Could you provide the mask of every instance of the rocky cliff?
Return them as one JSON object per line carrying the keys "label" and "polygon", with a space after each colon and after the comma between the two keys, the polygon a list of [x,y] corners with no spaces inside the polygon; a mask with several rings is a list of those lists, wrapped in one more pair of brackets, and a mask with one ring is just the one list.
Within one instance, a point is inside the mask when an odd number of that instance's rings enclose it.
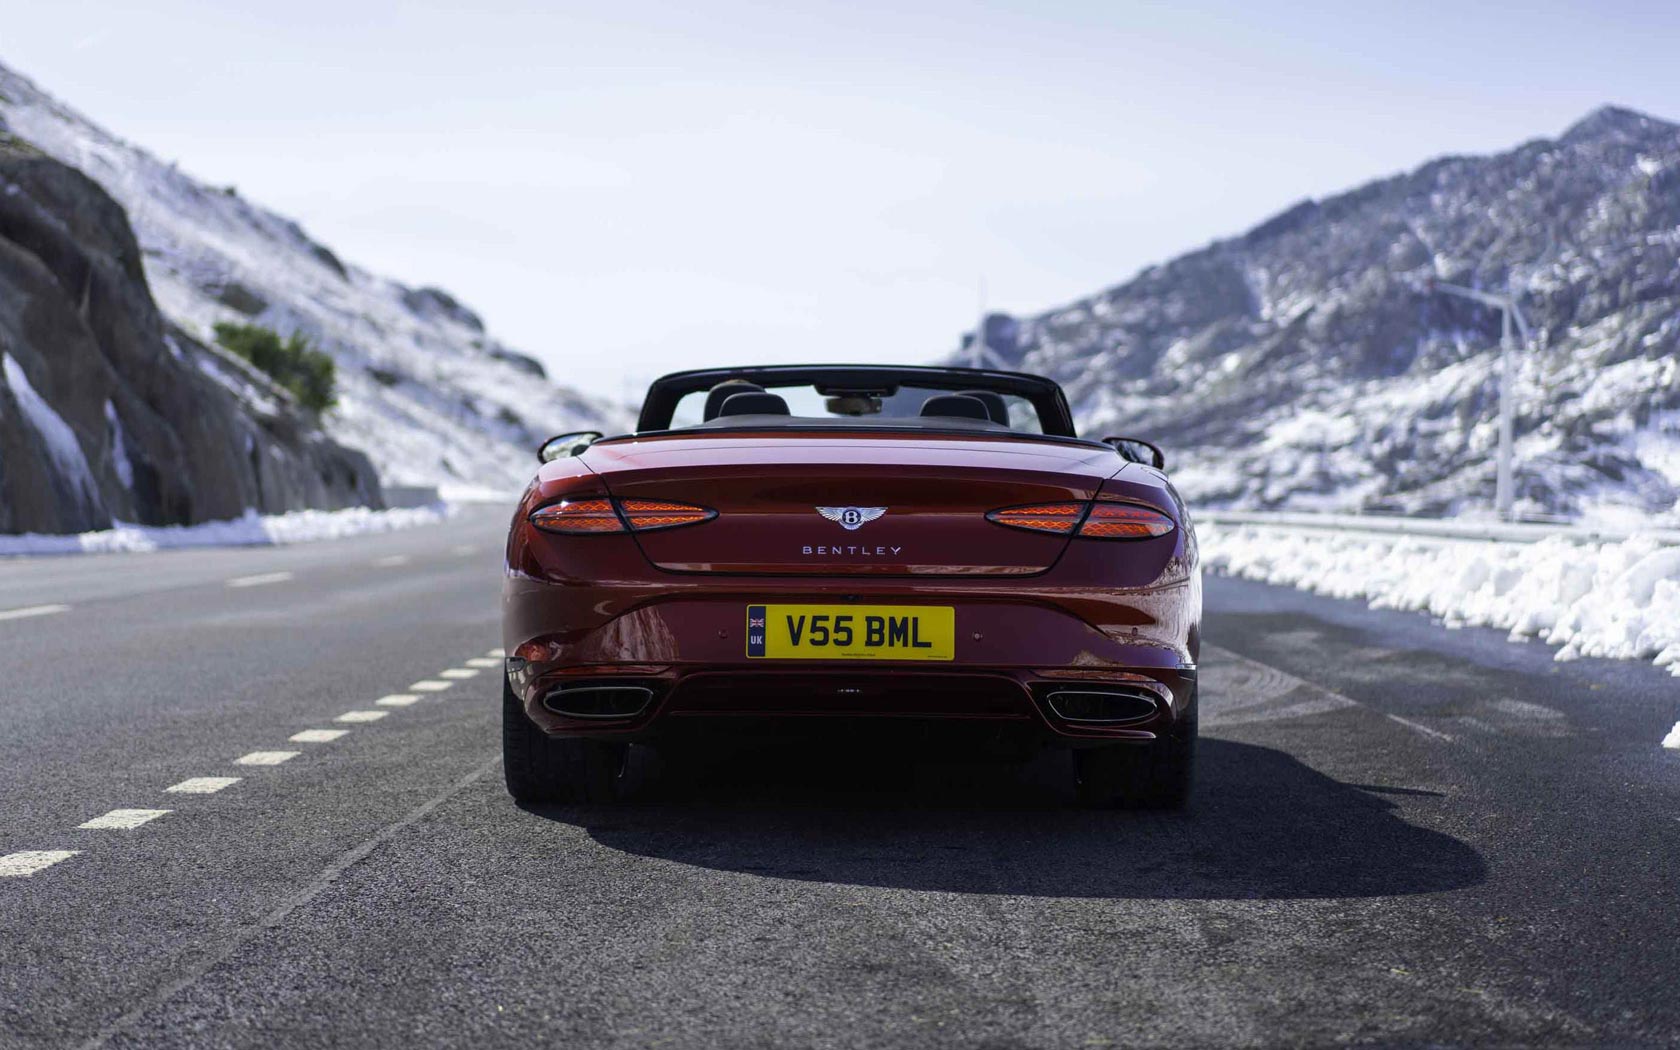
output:
{"label": "rocky cliff", "polygon": [[178,331],[171,332],[149,293],[138,244],[122,207],[92,180],[0,130],[0,533],[80,531],[110,527],[114,520],[150,524],[185,524],[238,516],[249,508],[264,512],[380,504],[380,481],[366,456],[339,446],[285,404],[279,391]]}
{"label": "rocky cliff", "polygon": [[553,433],[577,429],[621,430],[630,420],[627,409],[592,399],[552,382],[536,360],[497,341],[477,314],[442,289],[406,286],[358,267],[313,238],[298,224],[247,199],[233,188],[209,185],[100,127],[0,64],[0,117],[12,134],[92,177],[128,210],[140,246],[136,264],[146,275],[163,315],[183,332],[208,341],[217,322],[256,323],[288,335],[299,331],[337,360],[339,405],[323,422],[331,438],[368,453],[386,483],[518,491],[530,477],[535,446]]}
{"label": "rocky cliff", "polygon": [[1017,323],[1003,317],[988,326],[988,341],[1010,365],[1048,373],[1065,384],[1087,432],[1137,434],[1167,446],[1185,490],[1203,504],[1441,513],[1478,510],[1492,501],[1499,313],[1426,290],[1427,278],[1518,294],[1539,340],[1519,356],[1516,433],[1518,509],[1531,514],[1671,513],[1680,497],[1680,127],[1631,111],[1606,107],[1553,139],[1539,139],[1494,156],[1444,158],[1322,201],[1305,201],[1244,233],[1146,270],[1124,284]]}

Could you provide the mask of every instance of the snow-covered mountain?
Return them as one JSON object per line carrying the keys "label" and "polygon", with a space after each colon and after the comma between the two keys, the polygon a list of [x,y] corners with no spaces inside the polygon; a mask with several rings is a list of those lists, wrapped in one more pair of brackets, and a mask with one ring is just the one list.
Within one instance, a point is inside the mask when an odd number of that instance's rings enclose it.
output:
{"label": "snow-covered mountain", "polygon": [[1422,287],[1428,278],[1488,289],[1516,288],[1541,345],[1519,355],[1516,440],[1518,512],[1582,515],[1674,514],[1680,493],[1680,126],[1622,109],[1604,107],[1552,140],[1536,140],[1496,156],[1446,158],[1325,200],[1301,203],[1243,234],[1146,270],[1126,283],[1030,319],[992,318],[987,341],[1010,365],[1051,375],[1066,385],[1085,433],[1147,436],[1166,447],[1180,486],[1203,505],[1474,514],[1491,503],[1496,437],[1498,313]]}
{"label": "snow-covered mountain", "polygon": [[[9,135],[0,126],[0,533],[96,534],[121,522],[166,527],[308,509],[357,508],[361,519],[384,499],[376,471],[366,456],[330,440],[281,388],[238,358],[200,343],[162,318],[145,280],[140,249],[124,209],[87,176]],[[0,550],[65,549],[0,534]]]}
{"label": "snow-covered mountain", "polygon": [[386,484],[434,484],[516,490],[531,476],[532,450],[543,437],[563,430],[623,428],[628,412],[549,382],[540,363],[497,342],[474,313],[437,288],[411,288],[343,261],[292,222],[227,190],[211,187],[104,130],[41,91],[25,77],[0,65],[0,127],[97,181],[126,209],[140,241],[146,278],[165,318],[206,342],[216,321],[259,323],[285,333],[303,331],[339,361],[339,405],[324,421],[332,438],[368,453]]}

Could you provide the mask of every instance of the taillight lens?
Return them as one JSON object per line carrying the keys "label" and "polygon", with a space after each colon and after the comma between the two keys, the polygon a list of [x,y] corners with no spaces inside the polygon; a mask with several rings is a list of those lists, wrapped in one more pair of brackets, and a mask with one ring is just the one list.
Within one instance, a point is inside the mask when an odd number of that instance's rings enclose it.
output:
{"label": "taillight lens", "polygon": [[1003,508],[986,513],[987,519],[997,524],[1031,531],[1069,535],[1078,524],[1086,509],[1086,504],[1077,502],[1067,502]]}
{"label": "taillight lens", "polygon": [[1101,500],[1092,504],[1074,502],[1028,505],[998,509],[987,513],[987,519],[1000,525],[1032,531],[1100,539],[1148,539],[1166,535],[1176,527],[1171,518],[1157,510],[1137,504]]}
{"label": "taillight lens", "polygon": [[562,501],[542,507],[532,512],[529,519],[533,525],[546,531],[567,534],[595,534],[625,532],[625,527],[609,499],[601,498]]}
{"label": "taillight lens", "polygon": [[1145,539],[1165,536],[1176,527],[1170,517],[1154,509],[1136,504],[1099,500],[1093,504],[1090,512],[1078,531],[1080,537],[1107,539]]}
{"label": "taillight lens", "polygon": [[633,531],[644,531],[671,528],[702,523],[716,517],[718,512],[704,507],[664,501],[642,500],[622,500],[619,504]]}
{"label": "taillight lens", "polygon": [[586,498],[547,505],[532,512],[529,519],[533,525],[546,531],[565,534],[601,534],[626,532],[626,521],[630,531],[642,532],[702,523],[717,517],[717,512],[705,507],[658,500],[622,500],[617,503],[605,498]]}

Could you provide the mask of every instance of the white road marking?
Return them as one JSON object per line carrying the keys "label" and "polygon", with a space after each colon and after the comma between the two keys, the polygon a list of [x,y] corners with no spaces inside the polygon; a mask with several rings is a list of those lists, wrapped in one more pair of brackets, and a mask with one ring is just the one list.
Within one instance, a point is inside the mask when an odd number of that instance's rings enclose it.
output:
{"label": "white road marking", "polygon": [[450,688],[452,682],[435,680],[422,680],[409,685],[409,690],[417,692],[438,692]]}
{"label": "white road marking", "polygon": [[382,557],[372,562],[375,567],[395,567],[407,564],[410,560],[409,556],[403,555],[392,555],[390,556]]}
{"label": "white road marking", "polygon": [[452,785],[360,844],[335,858],[315,879],[260,918],[237,927],[219,949],[195,954],[184,970],[177,970],[174,978],[156,987],[132,1004],[126,1012],[103,1025],[80,1045],[92,1050],[107,1046],[113,1039],[130,1031],[142,1018],[202,979],[205,975],[245,950],[256,938],[283,927],[288,917],[326,892],[339,878],[381,847],[495,770],[502,761],[497,755]]}
{"label": "white road marking", "polygon": [[1453,742],[1455,738],[1447,734],[1391,713],[1385,713],[1387,718],[1422,734],[1448,742]]}
{"label": "white road marking", "polygon": [[290,742],[307,743],[321,743],[332,742],[348,734],[349,730],[317,729],[311,729],[298,732],[289,738]]}
{"label": "white road marking", "polygon": [[470,668],[450,668],[439,673],[439,677],[443,679],[460,680],[468,679],[476,676],[480,672],[476,669]]}
{"label": "white road marking", "polygon": [[0,620],[7,620],[28,618],[55,614],[68,611],[70,606],[62,604],[48,604],[43,605],[0,610]]}
{"label": "white road marking", "polygon": [[233,588],[241,588],[265,585],[287,581],[294,578],[294,574],[290,570],[231,578],[225,582],[227,586]]}
{"label": "white road marking", "polygon": [[81,851],[72,850],[43,850],[39,851],[22,851],[0,856],[0,877],[27,877],[73,856]]}
{"label": "white road marking", "polygon": [[418,701],[419,696],[411,694],[390,694],[375,701],[376,705],[388,707],[405,707],[413,704]]}
{"label": "white road marking", "polygon": [[489,650],[486,655],[488,657],[500,659],[505,658],[506,654],[505,650],[501,648],[494,648],[496,649]]}
{"label": "white road marking", "polygon": [[364,723],[377,721],[387,716],[391,712],[382,710],[352,710],[337,717],[335,721],[343,723]]}
{"label": "white road marking", "polygon": [[247,754],[235,760],[236,764],[251,765],[278,765],[295,757],[301,753],[297,751],[256,751]]}
{"label": "white road marking", "polygon": [[187,793],[206,794],[215,793],[240,781],[241,777],[218,777],[211,776],[190,778],[166,788],[167,793]]}
{"label": "white road marking", "polygon": [[119,829],[124,830],[136,828],[171,812],[166,809],[116,809],[78,825],[79,829]]}
{"label": "white road marking", "polygon": [[483,657],[476,657],[464,661],[465,666],[484,669],[494,668],[501,665],[502,660],[493,658]]}

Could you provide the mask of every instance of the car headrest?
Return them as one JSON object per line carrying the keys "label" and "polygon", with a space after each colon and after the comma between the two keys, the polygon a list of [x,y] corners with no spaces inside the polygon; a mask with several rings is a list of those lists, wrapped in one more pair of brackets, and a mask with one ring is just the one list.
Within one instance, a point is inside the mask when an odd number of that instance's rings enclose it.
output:
{"label": "car headrest", "polygon": [[702,421],[708,421],[717,417],[720,413],[723,404],[729,397],[739,393],[750,392],[762,392],[764,388],[758,385],[742,379],[730,379],[719,383],[710,389],[705,400],[702,416]]}
{"label": "car headrest", "polygon": [[725,398],[718,413],[719,417],[746,415],[789,415],[789,406],[785,399],[778,395],[760,390],[735,393]]}
{"label": "car headrest", "polygon": [[1009,426],[1009,417],[1007,405],[1002,395],[994,391],[971,390],[958,392],[960,396],[972,397],[980,401],[986,407],[990,421],[1005,426]]}
{"label": "car headrest", "polygon": [[930,397],[923,402],[919,414],[922,417],[962,418],[983,421],[991,421],[986,405],[976,397],[963,394],[944,394]]}

